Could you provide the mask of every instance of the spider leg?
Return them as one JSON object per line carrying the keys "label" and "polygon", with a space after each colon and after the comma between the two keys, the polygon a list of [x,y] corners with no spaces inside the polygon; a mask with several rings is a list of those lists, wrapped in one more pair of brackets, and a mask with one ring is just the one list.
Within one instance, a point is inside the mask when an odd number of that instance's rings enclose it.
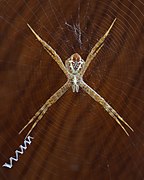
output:
{"label": "spider leg", "polygon": [[[25,138],[27,138],[34,128],[42,118],[48,109],[48,107],[45,107],[40,115],[39,115],[34,123],[28,132]],[[25,128],[26,128],[26,127],[25,126]],[[24,128],[23,129],[24,131]]]}
{"label": "spider leg", "polygon": [[80,87],[87,93],[96,101],[103,106],[104,109],[108,112],[110,116],[114,118],[117,123],[118,123],[128,136],[130,135],[128,133],[122,124],[120,123],[122,122],[132,131],[134,131],[123,119],[110,105],[106,102],[104,98],[103,98],[89,86],[83,81],[80,83]]}
{"label": "spider leg", "polygon": [[67,76],[68,76],[68,72],[65,67],[60,57],[53,48],[49,45],[43,40],[42,41],[41,37],[37,34],[36,33],[29,24],[27,24],[30,29],[35,36],[38,40],[43,46],[44,48],[49,54],[56,62],[65,74]]}
{"label": "spider leg", "polygon": [[91,51],[88,55],[83,69],[81,70],[80,74],[83,76],[85,72],[89,66],[89,65],[91,62],[95,57],[98,53],[100,49],[101,49],[104,44],[103,45],[104,41],[108,35],[114,24],[116,20],[116,17],[107,31],[104,35],[104,36],[100,38],[100,39],[95,45],[92,49]]}
{"label": "spider leg", "polygon": [[57,91],[55,91],[57,92],[53,94],[45,103],[35,114],[23,128],[19,133],[20,134],[26,129],[29,124],[30,124],[36,119],[35,123],[33,125],[27,134],[26,138],[28,136],[33,129],[42,118],[50,106],[52,106],[65,92],[69,89],[70,85],[70,84],[71,83],[67,82]]}

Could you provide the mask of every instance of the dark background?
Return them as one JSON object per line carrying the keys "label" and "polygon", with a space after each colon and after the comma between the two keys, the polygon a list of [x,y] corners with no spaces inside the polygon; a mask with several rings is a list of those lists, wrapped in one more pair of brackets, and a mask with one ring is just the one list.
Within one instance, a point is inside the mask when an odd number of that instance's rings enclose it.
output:
{"label": "dark background", "polygon": [[[77,0],[73,1],[55,0],[42,1],[36,0],[25,1],[7,0],[9,1],[2,0],[0,3],[0,179],[57,179],[73,179],[79,179],[113,180],[117,179],[124,180],[144,180],[144,79],[144,5],[142,1],[117,0],[111,1],[101,0]],[[116,16],[117,20],[110,34],[106,40],[104,46],[90,66],[84,77],[85,81],[112,105],[116,110],[134,130],[134,133],[129,131],[130,135],[129,138],[116,122],[106,113],[102,107],[81,90],[77,95],[70,90],[56,103],[52,106],[31,134],[34,138],[25,153],[21,155],[18,162],[14,162],[13,169],[2,168],[2,166],[10,157],[15,155],[15,151],[23,141],[28,129],[27,129],[20,135],[17,134],[28,121],[50,96],[64,84],[66,78],[58,66],[46,52],[35,38],[26,25],[27,21],[38,34],[54,48],[64,61],[72,54],[78,52],[85,59],[91,49],[97,41],[106,31]]]}

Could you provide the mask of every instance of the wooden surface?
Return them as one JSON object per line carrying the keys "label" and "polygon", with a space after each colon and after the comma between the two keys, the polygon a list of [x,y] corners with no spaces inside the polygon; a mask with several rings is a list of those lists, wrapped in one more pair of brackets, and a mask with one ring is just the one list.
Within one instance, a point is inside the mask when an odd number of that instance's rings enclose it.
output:
{"label": "wooden surface", "polygon": [[[58,66],[46,52],[35,38],[26,25],[27,21],[33,27],[36,32],[54,48],[64,61],[73,53],[78,52],[85,59],[90,50],[97,41],[106,31],[115,17],[117,17],[117,21],[105,43],[94,62],[92,62],[84,77],[85,81],[110,103],[119,113],[134,129],[134,133],[130,132],[129,138],[120,127],[104,110],[101,106],[81,90],[75,94],[70,90],[55,104],[50,108],[44,117],[31,134],[34,138],[25,153],[21,155],[18,162],[15,162],[13,168],[9,169],[0,167],[0,179],[27,179],[34,180],[38,179],[49,180],[73,180],[77,179],[116,180],[140,180],[144,179],[144,80],[144,5],[141,1],[135,0],[131,1],[127,0],[120,1],[92,0],[76,0],[72,2],[63,0],[33,1],[2,0],[0,3],[0,94],[0,166],[7,162],[10,157],[15,155],[15,151],[23,142],[24,138],[30,127],[19,136],[18,133],[28,121],[50,96],[64,84],[66,78]],[[77,29],[80,23],[80,30]]]}

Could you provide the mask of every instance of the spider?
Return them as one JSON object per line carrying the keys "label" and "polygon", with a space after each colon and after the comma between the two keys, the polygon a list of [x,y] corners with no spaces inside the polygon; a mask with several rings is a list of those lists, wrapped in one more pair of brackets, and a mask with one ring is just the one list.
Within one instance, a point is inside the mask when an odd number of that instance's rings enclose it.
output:
{"label": "spider", "polygon": [[48,99],[45,103],[35,114],[29,121],[22,129],[19,133],[19,134],[30,124],[34,121],[35,121],[33,124],[26,137],[27,137],[42,118],[47,111],[49,107],[53,105],[70,87],[72,87],[72,91],[78,93],[80,87],[88,94],[106,110],[109,114],[121,127],[128,136],[130,135],[122,124],[123,123],[132,131],[134,131],[124,120],[113,108],[110,104],[109,105],[103,97],[102,97],[95,91],[83,81],[83,76],[89,66],[91,62],[96,56],[104,44],[104,41],[108,35],[114,24],[116,20],[116,18],[115,18],[109,28],[106,32],[95,45],[87,56],[86,61],[84,61],[78,53],[74,53],[71,57],[66,60],[64,65],[61,58],[60,57],[52,47],[43,40],[42,40],[40,36],[36,34],[36,33],[29,24],[27,24],[30,29],[37,39],[43,46],[50,56],[54,59],[66,76],[67,78],[67,82],[57,91]]}

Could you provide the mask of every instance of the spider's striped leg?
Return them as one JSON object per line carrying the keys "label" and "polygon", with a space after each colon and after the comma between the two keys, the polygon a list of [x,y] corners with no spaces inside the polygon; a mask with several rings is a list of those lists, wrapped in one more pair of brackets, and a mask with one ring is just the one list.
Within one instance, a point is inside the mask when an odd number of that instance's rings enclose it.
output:
{"label": "spider's striped leg", "polygon": [[65,74],[67,76],[68,76],[68,72],[65,67],[60,57],[53,48],[49,45],[43,40],[42,41],[41,37],[37,34],[36,33],[29,24],[27,24],[30,29],[35,36],[38,40],[43,46],[44,48],[56,62]]}
{"label": "spider's striped leg", "polygon": [[19,134],[26,129],[26,127],[36,119],[35,123],[33,125],[29,131],[26,137],[28,136],[33,129],[42,118],[46,112],[49,107],[53,104],[67,91],[71,85],[69,82],[67,82],[57,91],[55,91],[57,92],[53,94],[45,103],[35,114],[30,120],[19,133]]}
{"label": "spider's striped leg", "polygon": [[95,45],[92,49],[90,53],[88,54],[84,67],[81,71],[80,74],[83,76],[85,72],[89,66],[89,65],[91,62],[95,57],[98,53],[100,49],[101,49],[104,44],[103,45],[104,41],[108,35],[114,24],[116,20],[116,17],[107,31],[104,35],[102,38],[101,36],[101,38]]}
{"label": "spider's striped leg", "polygon": [[128,133],[122,124],[120,123],[122,122],[132,131],[134,131],[124,120],[109,104],[103,99],[105,98],[103,98],[89,86],[84,82],[83,81],[80,83],[80,87],[87,93],[96,101],[103,106],[103,107],[109,114],[109,115],[115,119],[117,123],[118,123],[128,136],[130,135]]}

